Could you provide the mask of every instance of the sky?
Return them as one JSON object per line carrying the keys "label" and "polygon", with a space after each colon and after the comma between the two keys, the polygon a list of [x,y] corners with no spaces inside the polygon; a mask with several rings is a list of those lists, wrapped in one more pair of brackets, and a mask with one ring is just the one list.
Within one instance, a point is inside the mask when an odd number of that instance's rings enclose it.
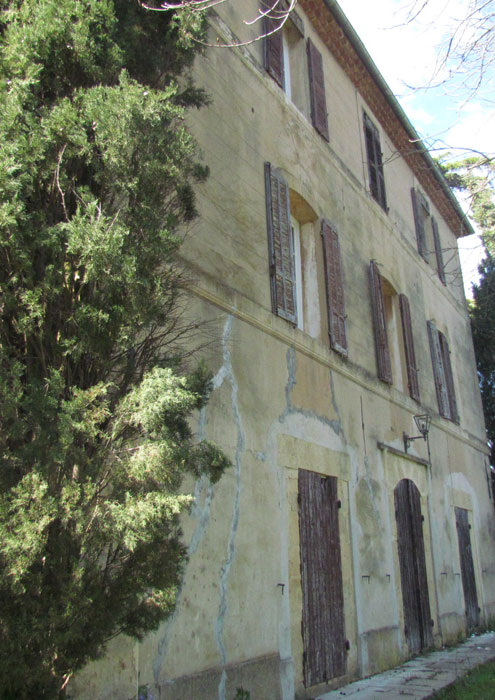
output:
{"label": "sky", "polygon": [[[375,64],[396,96],[409,119],[435,156],[445,148],[457,157],[473,154],[471,149],[495,154],[495,102],[490,99],[494,81],[489,82],[485,91],[472,95],[462,88],[460,71],[442,85],[434,86],[448,77],[446,70],[439,62],[439,49],[451,35],[451,30],[458,18],[464,17],[468,6],[467,0],[428,0],[424,9],[415,20],[407,23],[408,10],[423,5],[422,1],[406,0],[338,0],[339,4],[363,42]],[[470,296],[471,281],[477,279],[477,267],[482,251],[477,235],[459,239],[466,294]]]}

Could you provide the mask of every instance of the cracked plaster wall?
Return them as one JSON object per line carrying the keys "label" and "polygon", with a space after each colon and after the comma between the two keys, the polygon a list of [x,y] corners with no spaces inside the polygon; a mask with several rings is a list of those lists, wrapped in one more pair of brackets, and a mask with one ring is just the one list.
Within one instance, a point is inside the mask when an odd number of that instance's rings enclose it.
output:
{"label": "cracked plaster wall", "polygon": [[[185,242],[184,254],[199,280],[198,296],[191,299],[191,314],[218,321],[217,348],[206,350],[207,362],[215,373],[212,399],[198,418],[197,436],[216,440],[229,454],[234,465],[214,487],[205,478],[185,486],[195,493],[195,503],[183,526],[190,556],[175,615],[139,645],[121,639],[111,645],[107,659],[91,666],[73,686],[76,700],[125,700],[134,696],[139,685],[146,684],[156,700],[232,700],[237,684],[252,689],[252,700],[289,700],[302,695],[301,601],[298,540],[297,467],[338,476],[341,511],[346,630],[350,641],[349,674],[362,675],[389,666],[408,655],[401,622],[402,606],[396,546],[393,488],[402,477],[420,482],[428,528],[430,600],[438,613],[435,630],[450,642],[462,631],[462,592],[456,567],[456,534],[452,518],[454,505],[470,508],[480,597],[485,610],[495,612],[494,506],[487,496],[486,467],[481,449],[480,402],[460,290],[451,285],[445,289],[417,255],[409,191],[416,183],[401,157],[392,157],[390,142],[386,141],[390,209],[387,215],[368,197],[359,119],[365,105],[331,56],[324,55],[325,74],[332,100],[332,139],[326,145],[302,115],[260,69],[260,44],[242,51],[210,51],[195,66],[198,83],[209,87],[214,101],[191,122],[211,169],[211,178],[198,190],[200,216],[195,231]],[[349,348],[347,361],[329,351],[318,224],[308,224],[303,233],[307,332],[299,331],[270,313],[263,162],[267,160],[284,169],[292,189],[304,197],[319,217],[328,217],[338,230],[342,248]],[[378,258],[383,270],[410,299],[422,399],[420,407],[395,386],[385,387],[377,381],[367,270],[370,258]],[[460,428],[438,418],[425,318],[442,318],[448,328],[462,416]],[[427,480],[418,464],[377,449],[378,441],[403,451],[403,431],[413,432],[412,416],[421,408],[435,415],[430,439],[432,466]],[[441,236],[455,245],[454,237],[436,211]],[[419,440],[410,449],[411,455],[426,459],[426,448]],[[226,3],[225,23],[234,21],[235,3]],[[307,34],[325,51],[303,14]]]}

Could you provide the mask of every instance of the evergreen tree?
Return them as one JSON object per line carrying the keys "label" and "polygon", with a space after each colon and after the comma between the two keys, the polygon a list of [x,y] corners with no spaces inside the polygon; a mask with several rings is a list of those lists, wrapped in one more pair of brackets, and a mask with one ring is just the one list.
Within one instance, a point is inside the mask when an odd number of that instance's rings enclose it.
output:
{"label": "evergreen tree", "polygon": [[451,187],[469,193],[472,217],[479,226],[486,255],[479,267],[480,278],[478,284],[473,284],[473,301],[470,307],[472,331],[488,438],[491,445],[491,463],[495,466],[495,197],[495,166],[491,159],[483,157],[471,157],[442,167]]}
{"label": "evergreen tree", "polygon": [[184,126],[185,109],[203,105],[206,96],[187,77],[196,50],[191,40],[204,32],[200,13],[146,13],[135,0],[0,0],[0,486],[0,699],[59,698],[72,674],[103,651],[106,641],[122,632],[139,638],[171,612],[185,554],[178,518],[191,499],[179,492],[184,472],[207,473],[216,481],[228,462],[211,443],[195,443],[188,424],[191,413],[205,405],[210,381],[204,369],[187,373],[175,341],[182,328],[177,309],[181,273],[176,261],[181,238],[176,229],[195,216],[192,185],[207,174],[198,162],[195,145]]}

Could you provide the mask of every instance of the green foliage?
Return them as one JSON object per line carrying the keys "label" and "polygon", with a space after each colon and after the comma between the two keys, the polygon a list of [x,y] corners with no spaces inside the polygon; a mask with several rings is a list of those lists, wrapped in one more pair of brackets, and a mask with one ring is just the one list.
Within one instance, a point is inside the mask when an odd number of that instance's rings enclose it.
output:
{"label": "green foliage", "polygon": [[495,662],[491,661],[477,667],[461,678],[454,684],[431,696],[436,700],[487,700],[493,697],[493,691],[495,680]]}
{"label": "green foliage", "polygon": [[480,277],[479,283],[473,286],[473,303],[470,309],[474,345],[476,356],[488,438],[491,444],[491,463],[495,466],[495,258],[489,251],[479,267]]}
{"label": "green foliage", "polygon": [[188,424],[192,412],[204,406],[210,387],[205,369],[184,373],[177,341],[186,329],[176,310],[182,274],[176,262],[181,239],[176,228],[196,216],[192,185],[206,176],[206,169],[197,160],[195,143],[184,126],[185,109],[202,105],[205,95],[191,84],[187,72],[196,52],[191,38],[204,32],[201,14],[148,13],[131,0],[1,0],[0,5],[0,497],[0,699],[56,698],[71,674],[102,652],[107,640],[122,632],[139,638],[171,612],[186,553],[180,539],[179,516],[192,500],[179,492],[184,473],[205,474],[217,481],[228,461],[212,443],[195,443]]}
{"label": "green foliage", "polygon": [[470,313],[475,351],[488,438],[491,445],[491,463],[495,466],[495,281],[495,167],[493,162],[485,158],[469,158],[442,167],[451,187],[469,194],[472,216],[479,227],[486,252],[486,256],[479,267],[480,278],[479,283],[473,286],[473,302],[470,306]]}
{"label": "green foliage", "polygon": [[241,687],[236,688],[236,695],[234,696],[234,700],[250,700],[250,692],[245,690]]}

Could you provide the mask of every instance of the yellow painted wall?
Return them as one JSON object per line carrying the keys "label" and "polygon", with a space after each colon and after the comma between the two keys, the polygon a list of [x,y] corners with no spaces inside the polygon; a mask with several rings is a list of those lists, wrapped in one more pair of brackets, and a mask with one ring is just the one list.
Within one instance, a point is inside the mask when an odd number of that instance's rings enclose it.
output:
{"label": "yellow painted wall", "polygon": [[[465,632],[454,506],[469,509],[478,596],[484,622],[495,613],[494,507],[488,489],[482,413],[454,235],[433,207],[443,245],[451,251],[446,288],[437,277],[435,265],[423,262],[417,251],[410,191],[416,184],[412,173],[381,130],[389,211],[385,213],[369,194],[361,115],[366,105],[300,11],[305,30],[323,54],[330,137],[327,144],[310,124],[303,42],[296,47],[298,59],[294,79],[299,110],[261,67],[261,43],[238,49],[208,49],[195,66],[195,81],[208,89],[213,103],[188,119],[212,173],[198,191],[199,218],[190,226],[183,250],[184,260],[195,279],[188,312],[210,321],[205,355],[215,377],[211,402],[197,417],[197,434],[220,443],[234,464],[214,488],[205,480],[185,485],[196,494],[195,505],[184,521],[184,538],[190,547],[190,556],[174,616],[140,644],[122,638],[109,646],[107,658],[89,666],[72,684],[71,693],[78,700],[123,700],[136,696],[138,686],[147,686],[155,700],[231,700],[240,686],[250,691],[252,700],[294,700],[400,663],[408,654],[404,631],[393,492],[400,479],[412,478],[421,493],[429,594],[435,644],[450,643]],[[297,496],[297,468],[309,469],[338,478],[346,635],[350,643],[347,675],[315,689],[304,689],[302,674],[301,597]],[[293,206],[302,221],[304,329],[295,328],[271,312],[263,167],[266,160],[283,172],[294,195]],[[367,265],[373,257],[396,292],[409,295],[422,403],[418,404],[407,395],[407,382],[396,374],[391,387],[377,380]],[[320,218],[328,219],[339,233],[343,265],[349,351],[347,360],[329,349],[320,229]],[[449,341],[461,425],[439,417],[425,321],[434,319]],[[213,20],[210,40],[230,41],[225,25],[244,40],[253,31],[239,21],[238,11],[256,13],[257,1],[219,5],[221,20]],[[404,455],[403,433],[416,434],[412,415],[425,412],[434,416],[430,434],[431,465],[424,441],[415,441]],[[391,341],[400,358],[400,326]]]}

